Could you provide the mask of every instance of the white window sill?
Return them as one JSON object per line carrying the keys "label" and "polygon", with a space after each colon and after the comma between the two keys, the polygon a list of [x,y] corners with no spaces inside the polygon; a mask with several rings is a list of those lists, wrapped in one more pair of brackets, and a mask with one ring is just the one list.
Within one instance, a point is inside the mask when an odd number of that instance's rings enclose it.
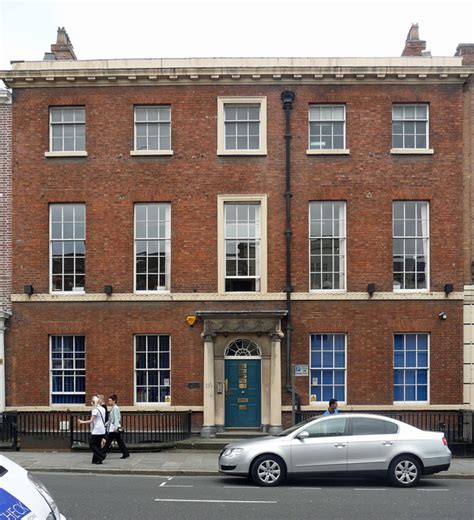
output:
{"label": "white window sill", "polygon": [[428,289],[393,289],[393,293],[397,293],[401,294],[408,293],[421,293],[426,294],[430,292],[430,290]]}
{"label": "white window sill", "polygon": [[321,290],[315,289],[310,289],[309,293],[312,294],[318,294],[337,293],[345,293],[348,291],[345,289],[319,289]]}
{"label": "white window sill", "polygon": [[173,150],[133,150],[129,152],[131,156],[172,156],[173,154]]}
{"label": "white window sill", "polygon": [[350,153],[350,149],[310,149],[306,151],[307,156],[308,155],[349,155]]}
{"label": "white window sill", "polygon": [[412,148],[392,148],[390,151],[391,154],[396,155],[430,155],[434,154],[434,149],[424,149],[418,148],[420,149]]}
{"label": "white window sill", "polygon": [[398,406],[408,406],[406,405],[413,406],[425,406],[429,404],[429,401],[395,401],[394,400],[393,405]]}
{"label": "white window sill", "polygon": [[45,157],[52,158],[56,158],[77,157],[87,157],[88,155],[87,151],[49,151],[44,153]]}
{"label": "white window sill", "polygon": [[134,293],[137,294],[151,294],[149,295],[156,294],[170,294],[170,290],[168,289],[160,289],[156,290],[143,290],[145,291],[135,290]]}
{"label": "white window sill", "polygon": [[171,406],[171,401],[167,402],[148,402],[150,403],[135,402],[135,406],[138,407],[148,408],[160,406]]}
{"label": "white window sill", "polygon": [[53,295],[69,295],[67,296],[74,295],[84,295],[87,293],[83,290],[75,290],[71,291],[50,291],[50,294]]}
{"label": "white window sill", "polygon": [[258,150],[217,150],[217,155],[220,156],[265,156],[267,155],[267,151],[262,149]]}

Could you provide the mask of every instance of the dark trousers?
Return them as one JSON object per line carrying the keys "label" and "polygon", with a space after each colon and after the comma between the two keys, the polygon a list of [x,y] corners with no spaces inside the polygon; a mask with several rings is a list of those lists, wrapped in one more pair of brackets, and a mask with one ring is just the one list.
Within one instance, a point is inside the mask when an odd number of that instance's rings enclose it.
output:
{"label": "dark trousers", "polygon": [[117,442],[118,446],[121,451],[123,456],[129,456],[129,452],[127,447],[123,441],[121,433],[116,431],[117,432],[109,432],[107,436],[106,443],[104,448],[104,452],[107,453],[110,448],[111,444],[114,440]]}
{"label": "dark trousers", "polygon": [[92,463],[102,462],[105,458],[105,452],[102,450],[101,445],[102,438],[105,436],[101,435],[93,435],[91,434],[89,443],[91,450],[93,454]]}

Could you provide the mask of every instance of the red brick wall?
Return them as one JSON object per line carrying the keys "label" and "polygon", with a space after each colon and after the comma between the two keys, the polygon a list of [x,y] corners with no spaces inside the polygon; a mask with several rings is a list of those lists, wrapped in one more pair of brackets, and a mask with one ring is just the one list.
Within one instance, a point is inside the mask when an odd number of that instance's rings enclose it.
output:
{"label": "red brick wall", "polygon": [[[14,125],[14,258],[13,293],[21,292],[24,284],[33,283],[36,292],[48,293],[48,204],[52,202],[85,202],[87,206],[86,292],[102,292],[104,284],[112,284],[115,292],[133,292],[133,203],[147,201],[170,201],[172,206],[172,292],[217,292],[217,194],[268,193],[268,291],[281,292],[285,286],[284,208],[284,117],[280,99],[281,91],[290,87],[297,93],[292,116],[292,151],[293,285],[297,292],[308,292],[308,201],[313,200],[347,200],[348,291],[366,291],[368,281],[377,283],[377,291],[392,292],[391,208],[393,199],[430,200],[430,274],[432,291],[442,291],[445,283],[453,283],[456,291],[463,290],[462,134],[462,87],[458,85],[387,85],[381,84],[332,85],[189,86],[22,89],[15,92]],[[87,391],[120,391],[122,405],[131,404],[133,386],[132,333],[170,331],[173,348],[173,404],[201,404],[201,390],[187,390],[184,382],[196,379],[202,370],[202,343],[199,328],[189,329],[184,322],[185,315],[198,309],[243,309],[242,303],[200,303],[187,304],[137,303],[89,304],[15,304],[10,380],[9,404],[48,404],[48,334],[86,331],[88,352]],[[294,304],[294,353],[301,362],[307,361],[309,332],[334,331],[350,333],[348,360],[348,397],[351,404],[391,403],[391,339],[393,332],[409,330],[432,333],[431,402],[444,404],[462,402],[462,327],[461,302],[358,302],[304,302]],[[217,96],[268,96],[268,153],[266,157],[217,157]],[[319,102],[341,102],[347,105],[347,144],[351,156],[308,156],[307,104]],[[391,156],[391,108],[393,102],[426,102],[430,104],[430,145],[436,153],[426,156]],[[44,153],[48,148],[48,105],[86,105],[87,159],[45,159]],[[170,103],[172,107],[172,157],[129,157],[133,144],[133,104]],[[267,310],[275,305],[262,301],[253,307]],[[440,323],[436,315],[444,309],[449,319]]]}
{"label": "red brick wall", "polygon": [[12,178],[12,122],[11,97],[7,91],[0,90],[0,310],[10,311],[11,275],[11,200]]}

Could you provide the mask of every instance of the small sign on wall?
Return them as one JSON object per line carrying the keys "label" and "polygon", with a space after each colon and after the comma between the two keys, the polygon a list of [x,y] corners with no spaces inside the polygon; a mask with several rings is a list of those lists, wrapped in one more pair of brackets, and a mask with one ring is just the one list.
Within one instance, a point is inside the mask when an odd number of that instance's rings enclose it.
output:
{"label": "small sign on wall", "polygon": [[308,377],[309,373],[309,369],[308,365],[300,364],[296,364],[295,367],[295,376],[298,377]]}
{"label": "small sign on wall", "polygon": [[188,382],[187,385],[188,389],[195,389],[200,388],[200,383],[198,382]]}

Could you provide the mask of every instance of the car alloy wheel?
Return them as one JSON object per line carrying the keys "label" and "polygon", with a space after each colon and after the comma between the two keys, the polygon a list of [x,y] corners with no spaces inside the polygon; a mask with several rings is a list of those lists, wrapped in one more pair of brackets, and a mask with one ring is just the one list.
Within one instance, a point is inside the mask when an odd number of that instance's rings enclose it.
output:
{"label": "car alloy wheel", "polygon": [[252,466],[251,476],[255,483],[262,486],[275,486],[280,484],[286,476],[286,465],[280,457],[272,455],[264,455],[257,458]]}
{"label": "car alloy wheel", "polygon": [[414,457],[408,456],[403,456],[392,461],[389,470],[389,476],[392,483],[400,487],[411,487],[417,484],[421,476],[421,467],[418,461]]}

